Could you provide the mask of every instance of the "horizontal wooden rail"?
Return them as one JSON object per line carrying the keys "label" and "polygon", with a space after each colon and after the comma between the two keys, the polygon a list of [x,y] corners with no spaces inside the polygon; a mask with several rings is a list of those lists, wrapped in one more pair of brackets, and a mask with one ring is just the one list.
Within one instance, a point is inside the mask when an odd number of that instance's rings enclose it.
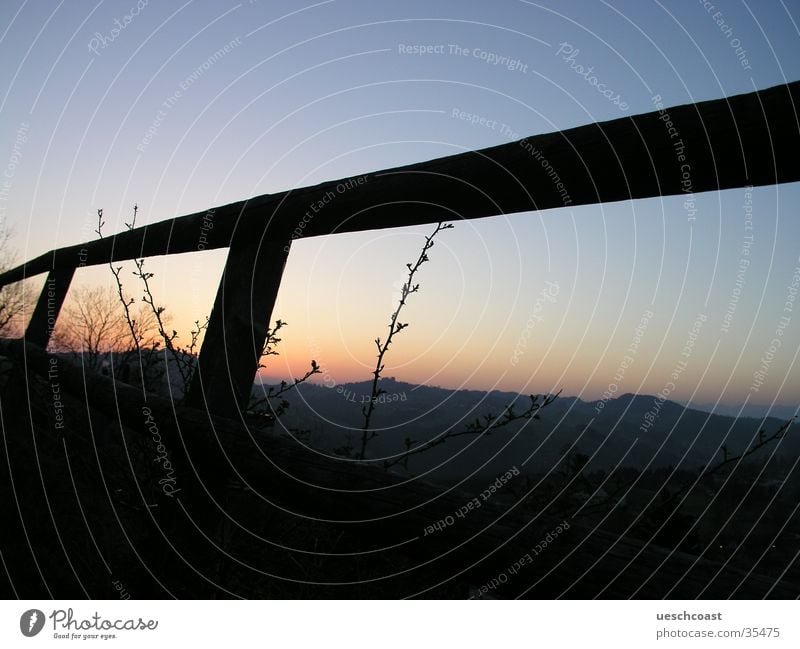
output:
{"label": "horizontal wooden rail", "polygon": [[665,109],[654,101],[656,111],[531,137],[516,142],[274,194],[268,194],[153,224],[103,239],[54,250],[0,275],[0,286],[51,270],[93,265],[126,259],[190,252],[230,246],[235,234],[261,239],[268,229],[273,240],[413,225],[588,204],[800,181],[798,106],[800,102],[800,81],[756,92]]}
{"label": "horizontal wooden rail", "polygon": [[226,247],[230,249],[189,396],[190,404],[205,404],[213,414],[234,417],[246,407],[292,238],[475,218],[560,207],[762,185],[800,180],[800,130],[797,107],[800,102],[800,81],[748,94],[665,109],[656,98],[653,112],[532,137],[499,146],[255,198],[139,228],[110,237],[52,251],[0,275],[0,286],[47,271],[54,285],[42,291],[25,338],[46,347],[75,268],[144,257]]}

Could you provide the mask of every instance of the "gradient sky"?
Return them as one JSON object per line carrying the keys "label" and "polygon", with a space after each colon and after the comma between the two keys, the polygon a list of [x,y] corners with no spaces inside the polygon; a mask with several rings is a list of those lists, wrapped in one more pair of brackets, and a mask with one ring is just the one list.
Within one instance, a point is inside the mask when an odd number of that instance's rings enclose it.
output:
{"label": "gradient sky", "polygon": [[[0,164],[4,169],[0,220],[14,231],[20,258],[93,238],[96,208],[105,208],[107,234],[121,229],[136,201],[142,224],[256,195],[501,143],[525,136],[653,110],[653,94],[672,105],[736,94],[800,79],[800,5],[796,2],[674,2],[358,2],[149,2],[138,11],[135,2],[5,2],[1,4]],[[612,382],[619,392],[658,393],[670,383],[669,397],[681,401],[796,405],[800,394],[800,308],[783,310],[800,258],[799,184],[696,195],[696,220],[690,223],[681,196],[464,221],[440,235],[403,319],[412,325],[395,340],[385,374],[432,385],[539,392],[563,388],[565,393],[596,400]],[[293,246],[274,316],[287,321],[281,356],[271,360],[273,375],[301,374],[312,357],[324,366],[328,384],[368,378],[374,362],[374,337],[383,334],[403,279],[404,264],[416,257],[428,226],[298,240]],[[174,325],[187,336],[191,322],[209,312],[225,256],[224,250],[149,261],[157,294],[172,314]],[[562,42],[577,51],[572,62],[593,68],[593,74],[620,97],[615,105],[558,55]],[[727,328],[722,326],[736,286],[743,241],[754,236],[741,293]],[[757,391],[750,388],[784,316],[781,342]],[[108,269],[78,271],[77,283],[109,282]],[[705,318],[688,359],[680,354],[700,313]],[[424,56],[406,53],[409,45],[444,46]],[[637,352],[621,376],[618,371],[632,343]],[[485,119],[482,124],[454,117],[454,109]],[[489,54],[519,62],[512,66],[492,65]],[[687,367],[674,382],[669,376],[683,358]],[[637,344],[636,328],[644,316],[648,326]],[[748,70],[736,56],[736,45],[746,51]],[[451,44],[471,51],[458,56]]]}

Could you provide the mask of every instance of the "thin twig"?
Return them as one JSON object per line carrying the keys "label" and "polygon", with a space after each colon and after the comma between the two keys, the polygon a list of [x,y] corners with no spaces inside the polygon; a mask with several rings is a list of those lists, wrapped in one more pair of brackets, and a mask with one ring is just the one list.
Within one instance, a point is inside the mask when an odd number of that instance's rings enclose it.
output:
{"label": "thin twig", "polygon": [[277,319],[273,329],[267,328],[266,339],[260,354],[258,368],[260,369],[266,367],[261,361],[263,359],[271,355],[280,355],[276,348],[282,339],[277,337],[278,332],[288,324],[280,319]]}
{"label": "thin twig", "polygon": [[[137,333],[135,320],[131,315],[130,307],[136,302],[133,296],[129,299],[125,297],[122,280],[120,276],[124,266],[115,267],[113,261],[109,261],[109,267],[115,279],[118,297],[123,307],[125,321],[131,334],[131,338],[136,352],[140,352],[140,344],[143,339],[143,334]],[[99,238],[103,239],[102,229],[105,224],[103,217],[103,209],[97,209],[98,221],[98,226],[95,231]],[[135,204],[133,210],[133,219],[131,224],[126,224],[129,230],[134,228],[139,205]]]}
{"label": "thin twig", "polygon": [[[293,382],[281,381],[280,387],[270,386],[265,396],[251,401],[247,409],[259,413],[265,412],[261,407],[266,404],[271,414],[278,419],[289,407],[290,403],[281,397],[283,395],[309,379],[314,375],[322,372],[316,360],[312,359],[310,368],[301,378],[295,378]],[[258,369],[267,367],[262,363],[262,359],[272,355],[280,355],[276,348],[282,339],[275,334],[288,325],[285,321],[277,319],[273,328],[268,328],[266,338],[259,358]],[[272,403],[276,399],[281,399],[277,406]]]}
{"label": "thin twig", "polygon": [[401,312],[411,294],[418,292],[420,285],[414,283],[414,277],[422,265],[429,260],[428,251],[434,246],[434,238],[440,231],[453,228],[453,225],[439,222],[431,235],[425,237],[425,242],[415,263],[407,263],[408,274],[407,279],[401,290],[401,296],[388,326],[388,335],[383,343],[379,337],[374,340],[377,350],[377,359],[375,368],[372,373],[373,377],[372,381],[370,398],[367,404],[361,408],[364,416],[360,451],[357,459],[365,460],[367,444],[372,439],[378,435],[371,428],[371,421],[379,397],[386,392],[377,386],[384,368],[384,358],[395,335],[407,327],[409,323],[401,323],[398,319]]}
{"label": "thin twig", "polygon": [[411,448],[416,442],[408,438],[404,441],[408,451],[392,459],[383,461],[384,469],[400,464],[407,468],[408,458],[412,455],[425,452],[444,443],[449,439],[466,435],[489,436],[492,431],[502,428],[512,423],[520,420],[539,419],[539,411],[553,402],[561,393],[560,389],[557,393],[545,395],[540,402],[540,395],[529,395],[530,403],[525,411],[518,413],[514,411],[514,404],[512,403],[504,407],[503,412],[497,417],[491,414],[476,418],[474,422],[470,422],[462,431],[448,431],[433,440],[416,447]]}

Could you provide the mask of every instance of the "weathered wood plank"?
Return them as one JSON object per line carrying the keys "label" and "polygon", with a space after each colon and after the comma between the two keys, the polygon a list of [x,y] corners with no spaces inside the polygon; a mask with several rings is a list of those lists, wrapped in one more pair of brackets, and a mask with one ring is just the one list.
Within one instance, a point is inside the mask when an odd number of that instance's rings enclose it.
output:
{"label": "weathered wood plank", "polygon": [[[516,142],[274,194],[269,194],[139,228],[112,237],[50,252],[0,275],[0,286],[56,268],[99,264],[126,259],[196,251],[202,230],[205,249],[229,247],[235,229],[260,238],[268,225],[304,237],[475,218],[561,207],[791,182],[800,181],[800,127],[798,120],[800,81],[747,94],[682,106],[531,137]],[[203,227],[213,220],[213,230]]]}
{"label": "weathered wood plank", "polygon": [[206,409],[213,414],[233,418],[239,417],[247,406],[280,284],[290,245],[289,238],[273,237],[262,239],[243,238],[238,239],[230,249],[217,294],[186,403],[197,408]]}
{"label": "weathered wood plank", "polygon": [[46,348],[49,342],[59,314],[67,295],[75,269],[70,267],[50,270],[40,294],[35,308],[25,332],[25,339],[29,342]]}

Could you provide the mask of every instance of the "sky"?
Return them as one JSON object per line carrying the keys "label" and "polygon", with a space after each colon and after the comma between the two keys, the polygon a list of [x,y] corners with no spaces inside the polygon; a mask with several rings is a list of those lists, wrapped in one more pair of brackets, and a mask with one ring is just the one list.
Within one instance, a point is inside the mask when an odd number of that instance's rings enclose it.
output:
{"label": "sky", "polygon": [[[137,203],[140,225],[254,196],[451,154],[571,127],[654,110],[656,94],[668,106],[738,94],[800,79],[800,3],[786,1],[473,2],[442,1],[204,2],[5,2],[0,7],[0,166],[0,227],[12,229],[19,259],[95,238],[96,210],[103,207],[107,234],[122,230]],[[800,185],[796,184],[698,194],[690,207],[678,196],[461,221],[439,234],[402,319],[411,325],[397,336],[386,360],[385,375],[416,383],[458,388],[564,393],[591,400],[629,392],[656,394],[692,403],[797,405],[800,400],[800,307],[792,300],[800,283]],[[302,375],[313,357],[325,370],[319,381],[328,386],[369,378],[375,362],[374,337],[384,335],[409,263],[433,225],[303,239],[293,243],[273,317],[287,321],[279,356],[270,358],[269,376]],[[193,321],[209,313],[227,251],[219,250],[148,260],[154,291],[185,340]],[[110,284],[109,270],[79,269],[74,285]],[[578,72],[590,68],[605,94]],[[124,285],[135,293],[135,277]]]}

